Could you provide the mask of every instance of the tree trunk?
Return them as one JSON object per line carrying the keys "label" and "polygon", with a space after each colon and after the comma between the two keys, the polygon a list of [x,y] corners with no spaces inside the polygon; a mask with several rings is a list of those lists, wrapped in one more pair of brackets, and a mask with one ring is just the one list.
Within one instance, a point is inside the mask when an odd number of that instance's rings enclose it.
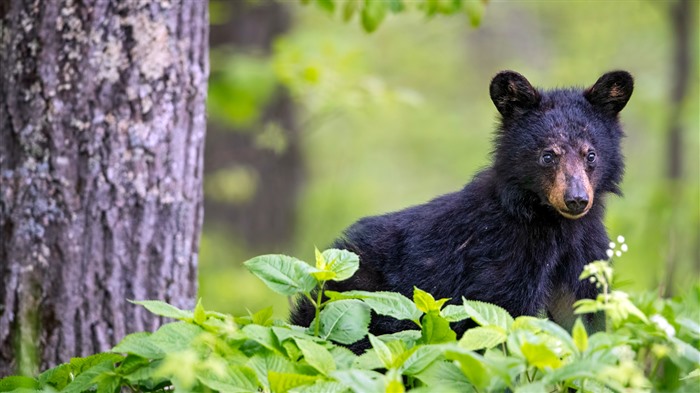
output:
{"label": "tree trunk", "polygon": [[202,213],[202,181],[206,87],[208,72],[208,18],[206,1],[179,0],[149,1],[129,0],[1,0],[0,9],[0,271],[0,375],[36,372],[37,363],[42,368],[108,349],[129,332],[155,329],[162,321],[130,303],[126,299],[158,299],[191,309],[196,290],[196,269]]}

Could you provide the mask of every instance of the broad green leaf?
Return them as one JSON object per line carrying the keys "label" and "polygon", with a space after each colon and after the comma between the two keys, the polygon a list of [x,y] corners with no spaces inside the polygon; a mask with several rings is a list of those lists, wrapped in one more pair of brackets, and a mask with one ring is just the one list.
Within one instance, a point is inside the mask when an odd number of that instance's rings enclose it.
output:
{"label": "broad green leaf", "polygon": [[447,305],[441,310],[441,314],[444,318],[450,322],[456,322],[467,319],[469,318],[469,314],[467,314],[466,310],[463,305]]}
{"label": "broad green leaf", "polygon": [[394,356],[393,356],[392,352],[386,344],[375,336],[371,334],[368,335],[371,344],[380,361],[381,361],[385,368],[389,369],[393,367]]}
{"label": "broad green leaf", "polygon": [[[335,301],[330,303],[320,312],[320,322],[321,326],[320,333],[322,338],[332,340],[339,343],[349,345],[361,339],[367,335],[370,318],[370,311],[369,307],[359,300],[350,299]],[[311,326],[314,326],[314,321]]]}
{"label": "broad green leaf", "polygon": [[291,393],[346,393],[351,392],[346,386],[339,382],[331,381],[316,381],[316,383],[312,385],[307,385],[295,388],[288,391]]}
{"label": "broad green leaf", "polygon": [[317,280],[320,281],[327,281],[332,280],[336,278],[336,273],[331,271],[323,270],[319,270],[321,271],[315,271],[310,274]]}
{"label": "broad green leaf", "polygon": [[584,352],[588,347],[588,335],[584,326],[582,322],[581,318],[577,318],[577,319],[572,330],[572,337],[575,345],[580,352]]}
{"label": "broad green leaf", "polygon": [[444,357],[441,349],[437,347],[428,345],[421,345],[414,350],[406,360],[399,364],[399,371],[404,375],[416,375],[422,372],[435,362],[439,362]]}
{"label": "broad green leaf", "polygon": [[558,369],[562,364],[561,359],[544,343],[536,343],[526,342],[521,345],[522,353],[529,364],[540,369]]}
{"label": "broad green leaf", "polygon": [[327,264],[326,269],[335,273],[334,281],[342,281],[352,277],[359,268],[359,256],[349,251],[340,249],[327,249],[322,254]]}
{"label": "broad green leaf", "polygon": [[456,333],[451,329],[448,321],[441,317],[438,311],[431,311],[425,314],[421,320],[421,330],[423,343],[428,344],[435,344],[453,341],[456,341]]}
{"label": "broad green leaf", "polygon": [[333,346],[329,351],[333,357],[336,365],[337,369],[347,369],[352,367],[352,365],[358,356],[348,349],[344,347],[340,346]]}
{"label": "broad green leaf", "polygon": [[133,355],[128,355],[119,365],[116,370],[117,373],[123,375],[130,374],[141,368],[149,365],[151,361],[148,359],[139,356]]}
{"label": "broad green leaf", "polygon": [[495,378],[495,374],[490,369],[487,364],[488,363],[484,357],[476,353],[456,348],[452,348],[445,351],[445,356],[449,359],[456,360],[458,363],[462,372],[466,377],[468,381],[472,383],[479,391],[484,390],[492,383],[492,379]]}
{"label": "broad green leaf", "polygon": [[97,385],[93,380],[99,375],[114,370],[114,363],[110,359],[101,363],[95,365],[77,375],[61,392],[64,393],[79,393],[90,390]]}
{"label": "broad green leaf", "polygon": [[193,319],[196,324],[201,325],[206,321],[207,317],[206,318],[206,313],[202,304],[202,300],[200,297],[195,307],[193,314]]}
{"label": "broad green leaf", "polygon": [[575,362],[569,363],[562,366],[555,370],[545,373],[541,381],[546,384],[555,384],[576,379],[586,379],[601,380],[601,382],[605,382],[602,376],[602,370],[609,365],[607,365],[592,359],[579,359]]}
{"label": "broad green leaf", "polygon": [[258,380],[262,385],[269,389],[270,388],[270,384],[268,377],[269,372],[288,373],[297,373],[300,371],[295,364],[280,355],[268,352],[269,353],[257,353],[251,357],[246,365],[255,372]]}
{"label": "broad green leaf", "polygon": [[10,376],[0,379],[0,392],[10,392],[17,389],[33,389],[37,390],[40,389],[40,385],[38,381],[32,378],[24,376]]}
{"label": "broad green leaf", "polygon": [[332,373],[333,377],[344,385],[349,388],[355,393],[385,393],[385,387],[384,376],[377,372],[369,370],[360,370],[352,369],[348,370],[336,371]]}
{"label": "broad green leaf", "polygon": [[161,359],[165,356],[165,352],[157,345],[150,340],[151,333],[143,332],[139,332],[137,333],[129,334],[118,344],[112,348],[112,352],[130,354],[150,359]]}
{"label": "broad green leaf", "polygon": [[365,0],[365,4],[361,15],[362,25],[366,32],[370,33],[376,30],[383,20],[386,15],[387,8],[387,3],[383,0]]}
{"label": "broad green leaf", "polygon": [[504,309],[498,306],[480,301],[470,300],[463,298],[463,305],[469,317],[481,326],[495,325],[500,327],[507,331],[509,330],[514,321],[511,315]]}
{"label": "broad green leaf", "polygon": [[674,345],[678,354],[694,364],[700,364],[700,350],[690,344],[685,342],[681,340],[676,337],[669,337],[669,339]]}
{"label": "broad green leaf", "polygon": [[449,299],[441,299],[437,301],[434,298],[431,294],[420,289],[414,286],[414,291],[413,300],[419,310],[425,313],[432,311],[437,311],[439,312],[442,307]]}
{"label": "broad green leaf", "polygon": [[572,353],[578,353],[578,349],[573,339],[566,330],[557,324],[551,321],[539,319],[531,322],[532,324],[537,327],[550,336],[553,337],[559,341]]}
{"label": "broad green leaf", "polygon": [[446,361],[435,361],[415,376],[419,380],[430,387],[429,391],[438,392],[449,391],[469,393],[476,392],[466,378],[466,377],[454,363]]}
{"label": "broad green leaf", "polygon": [[[157,331],[150,335],[149,340],[159,348],[165,352],[174,352],[183,351],[190,348],[194,339],[205,331],[199,326],[183,322],[175,322],[162,325]],[[116,352],[113,348],[112,352]]]}
{"label": "broad green leaf", "polygon": [[59,390],[63,389],[70,382],[72,378],[71,373],[71,368],[69,363],[65,363],[48,370],[47,370],[38,376],[38,380],[42,386],[50,385]]}
{"label": "broad green leaf", "polygon": [[350,299],[360,299],[370,307],[378,314],[383,315],[390,316],[396,319],[417,321],[420,317],[422,313],[417,309],[415,304],[408,298],[398,293],[392,292],[378,292],[356,291],[339,292],[329,291],[324,292],[331,300]]}
{"label": "broad green leaf", "polygon": [[193,317],[193,312],[181,310],[167,303],[161,301],[153,300],[130,301],[131,303],[143,306],[144,307],[153,314],[170,318],[186,321],[191,321]]}
{"label": "broad green leaf", "polygon": [[272,323],[271,319],[273,315],[273,307],[269,306],[251,315],[252,323],[264,326],[268,326]]}
{"label": "broad green leaf", "polygon": [[294,388],[305,385],[313,385],[320,377],[293,373],[282,373],[273,371],[269,371],[268,378],[272,393],[285,393]]}
{"label": "broad green leaf", "polygon": [[382,335],[378,337],[386,342],[395,340],[399,340],[406,344],[409,347],[414,345],[420,340],[422,334],[420,330],[405,330],[394,333]]}
{"label": "broad green leaf", "polygon": [[281,345],[273,331],[272,328],[258,325],[251,324],[243,327],[242,330],[248,337],[250,339],[269,349],[274,352],[279,354],[283,353]]}
{"label": "broad green leaf", "polygon": [[336,370],[335,360],[329,351],[323,346],[309,340],[299,339],[294,340],[302,353],[307,363],[324,375],[327,375],[331,372]]}
{"label": "broad green leaf", "polygon": [[252,393],[259,392],[260,385],[253,370],[246,366],[233,366],[228,369],[224,375],[220,375],[207,371],[201,371],[197,373],[197,379],[204,385],[219,392],[234,393]]}
{"label": "broad green leaf", "polygon": [[405,389],[404,385],[402,381],[396,380],[390,380],[386,385],[385,389],[385,393],[404,393]]}
{"label": "broad green leaf", "polygon": [[288,296],[294,295],[300,293],[310,293],[316,286],[318,282],[311,274],[314,272],[314,268],[302,261],[292,257],[281,255],[272,254],[255,257],[243,263],[250,271],[264,282],[269,288],[278,293]]}
{"label": "broad green leaf", "polygon": [[316,269],[321,270],[326,270],[327,268],[327,263],[325,258],[321,252],[315,246],[315,265]]}
{"label": "broad green leaf", "polygon": [[478,350],[491,348],[506,341],[506,332],[500,327],[491,325],[487,326],[477,327],[467,330],[459,341],[459,346],[467,350]]}

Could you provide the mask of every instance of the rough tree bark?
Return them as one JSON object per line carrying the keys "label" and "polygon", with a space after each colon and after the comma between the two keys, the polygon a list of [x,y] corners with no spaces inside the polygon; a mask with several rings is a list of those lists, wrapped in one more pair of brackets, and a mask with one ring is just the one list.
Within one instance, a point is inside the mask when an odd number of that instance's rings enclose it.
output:
{"label": "rough tree bark", "polygon": [[196,269],[202,213],[202,181],[206,86],[208,73],[208,25],[207,2],[183,0],[1,0],[0,9],[0,257],[0,377],[17,372],[34,373],[36,359],[42,369],[76,357],[107,350],[130,331],[154,329],[162,321],[130,303],[126,299],[161,299],[182,307],[192,307],[196,289]]}

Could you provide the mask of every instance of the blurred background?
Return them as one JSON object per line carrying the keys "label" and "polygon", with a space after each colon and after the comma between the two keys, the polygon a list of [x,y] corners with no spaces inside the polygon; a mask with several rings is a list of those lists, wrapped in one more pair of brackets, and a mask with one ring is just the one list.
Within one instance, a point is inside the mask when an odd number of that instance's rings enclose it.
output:
{"label": "blurred background", "polygon": [[462,188],[479,169],[489,165],[492,134],[497,116],[488,94],[489,81],[499,70],[512,69],[524,74],[536,87],[591,86],[602,73],[616,69],[628,70],[636,77],[635,94],[620,115],[628,137],[623,141],[627,167],[622,197],[609,197],[606,222],[611,239],[623,234],[630,251],[614,260],[619,288],[627,290],[654,290],[670,297],[700,282],[700,157],[697,1],[545,1],[489,2],[477,28],[466,14],[425,16],[425,12],[408,8],[399,14],[388,14],[375,32],[366,33],[356,16],[344,23],[341,9],[321,0],[305,6],[296,1],[212,1],[211,5],[211,76],[209,88],[209,120],[205,161],[205,218],[200,257],[200,294],[207,308],[241,315],[273,304],[275,315],[284,319],[288,312],[288,299],[274,294],[242,267],[242,262],[255,255],[280,252],[313,262],[314,245],[323,250],[349,225],[361,217],[401,209]]}

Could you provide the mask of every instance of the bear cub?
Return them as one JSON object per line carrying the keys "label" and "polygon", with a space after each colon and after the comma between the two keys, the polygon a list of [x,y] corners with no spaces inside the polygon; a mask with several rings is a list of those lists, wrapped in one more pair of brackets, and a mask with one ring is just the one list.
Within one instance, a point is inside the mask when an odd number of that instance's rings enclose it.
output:
{"label": "bear cub", "polygon": [[[623,135],[618,116],[633,92],[633,77],[626,71],[616,71],[604,74],[590,87],[547,90],[536,89],[519,73],[503,70],[490,83],[490,96],[500,116],[489,167],[479,173],[460,191],[441,196],[426,203],[388,214],[363,218],[347,229],[332,247],[350,250],[360,256],[360,268],[354,277],[342,282],[328,282],[328,290],[395,291],[411,298],[414,286],[433,294],[436,299],[451,298],[450,304],[460,304],[462,297],[497,304],[514,316],[546,314],[560,325],[570,328],[574,320],[572,305],[578,299],[595,297],[598,292],[593,284],[578,279],[585,264],[605,258],[609,241],[603,222],[605,196],[609,193],[618,194],[624,166],[619,144]],[[373,314],[369,330],[376,335],[417,328],[413,323]],[[302,299],[292,313],[291,323],[308,327],[314,317],[313,307]],[[464,321],[452,325],[459,337],[470,325]],[[357,351],[367,344],[358,344],[352,347]]]}

